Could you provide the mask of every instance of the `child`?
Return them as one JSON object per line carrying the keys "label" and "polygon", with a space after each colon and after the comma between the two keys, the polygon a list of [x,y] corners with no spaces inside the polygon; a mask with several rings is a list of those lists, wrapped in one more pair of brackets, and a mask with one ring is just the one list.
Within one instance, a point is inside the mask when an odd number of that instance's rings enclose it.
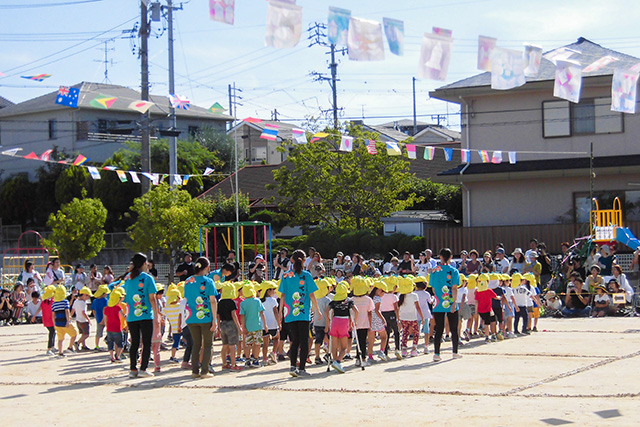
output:
{"label": "child", "polygon": [[[263,334],[263,339],[264,341],[262,346],[263,358],[263,364],[277,364],[276,352],[279,342],[279,326],[280,322],[278,308],[278,302],[275,296],[276,283],[272,281],[264,281],[261,285],[260,297],[264,307],[265,311],[264,313],[268,332]],[[273,338],[273,352],[268,352],[270,338]]]}
{"label": "child", "polygon": [[504,326],[504,317],[502,308],[503,302],[507,300],[504,296],[504,292],[500,285],[502,279],[502,275],[497,273],[493,273],[489,275],[489,287],[497,296],[491,300],[492,306],[492,310],[494,314],[496,325],[496,331],[498,332],[493,334],[498,341],[504,341],[504,336],[503,332]]}
{"label": "child", "polygon": [[597,286],[596,289],[597,294],[594,298],[595,306],[593,312],[593,317],[605,317],[611,310],[612,300],[604,286]]}
{"label": "child", "polygon": [[348,297],[349,289],[346,283],[341,282],[336,287],[336,293],[323,315],[332,321],[325,326],[325,333],[329,333],[332,338],[331,343],[331,353],[334,361],[331,367],[340,373],[344,373],[345,371],[341,364],[342,360],[348,349],[350,340],[349,332],[353,329],[351,318],[351,310],[353,309],[358,314],[352,299]]}
{"label": "child", "polygon": [[467,322],[467,326],[464,335],[465,339],[469,342],[470,337],[476,336],[479,324],[479,317],[477,311],[475,294],[476,292],[477,280],[478,274],[470,274],[467,278],[467,304],[469,308],[469,318]]}
{"label": "child", "polygon": [[527,288],[523,282],[523,276],[519,273],[514,273],[512,276],[512,281],[511,286],[514,293],[515,304],[516,304],[515,310],[514,329],[514,333],[518,336],[518,325],[521,318],[523,322],[522,331],[523,334],[529,334],[526,330],[528,319],[527,302],[532,296],[531,291]]}
{"label": "child", "polygon": [[478,278],[478,282],[475,296],[477,303],[477,311],[484,324],[483,329],[485,338],[485,342],[493,342],[492,335],[496,333],[496,319],[492,307],[492,300],[498,297],[493,290],[488,287],[489,277],[487,274],[481,274]]}
{"label": "child", "polygon": [[[418,297],[419,304],[422,315],[419,320],[422,325],[421,330],[424,335],[424,355],[429,353],[428,347],[430,334],[430,321],[432,317],[431,311],[428,305],[433,303],[433,298],[431,294],[426,291],[427,284],[424,277],[420,276],[415,279],[416,290],[415,292]],[[460,289],[457,296],[460,300]]]}
{"label": "child", "polygon": [[5,289],[0,289],[0,321],[4,327],[5,326],[8,325],[12,318],[12,313],[13,307],[11,303],[10,292]]}
{"label": "child", "polygon": [[344,280],[345,280],[344,275],[344,271],[340,269],[341,270],[336,270],[335,279],[337,283],[339,283]]}
{"label": "child", "polygon": [[103,318],[101,322],[107,331],[107,344],[110,355],[111,363],[121,363],[122,359],[123,345],[123,325],[125,318],[121,305],[124,297],[124,288],[116,288],[110,295],[107,305],[103,310]]}
{"label": "child", "polygon": [[161,373],[161,363],[160,352],[165,321],[164,316],[164,308],[165,304],[164,293],[164,286],[161,284],[156,284],[157,290],[155,295],[157,303],[158,316],[159,320],[159,326],[155,321],[152,328],[154,328],[152,338],[152,351],[154,366],[154,373]]}
{"label": "child", "polygon": [[53,320],[52,306],[54,293],[56,289],[54,285],[49,285],[44,290],[42,297],[42,301],[40,305],[40,309],[42,314],[42,322],[48,331],[48,335],[47,356],[55,356],[55,326]]}
{"label": "child", "polygon": [[382,297],[386,291],[386,284],[381,281],[377,281],[369,295],[374,304],[374,309],[371,318],[371,328],[368,339],[369,346],[368,351],[370,355],[373,354],[373,350],[376,334],[379,334],[381,342],[380,345],[380,350],[377,355],[381,361],[388,361],[389,359],[385,352],[388,337],[386,330],[386,321],[381,311]]}
{"label": "child", "polygon": [[236,365],[236,356],[235,347],[239,341],[239,333],[242,329],[237,314],[237,307],[234,301],[238,293],[236,287],[233,283],[224,283],[221,288],[221,298],[218,304],[217,314],[221,338],[222,342],[221,357],[223,365],[222,369],[228,369],[232,371],[240,371],[243,369]]}
{"label": "child", "polygon": [[462,340],[465,339],[467,342],[471,339],[466,329],[462,332],[462,326],[464,321],[468,321],[471,317],[471,310],[467,302],[468,291],[467,286],[467,277],[460,273],[460,286],[458,287],[457,298],[457,302],[459,306],[459,315],[461,318],[458,324],[458,328],[459,344],[460,346],[464,345]]}
{"label": "child", "polygon": [[75,314],[77,326],[81,334],[76,344],[76,351],[86,351],[90,350],[86,343],[86,341],[90,334],[90,320],[87,311],[87,302],[93,294],[86,285],[80,291],[78,297],[73,304],[71,313],[72,317]]}
{"label": "child", "polygon": [[501,287],[503,294],[503,300],[502,298],[504,320],[501,329],[504,338],[513,338],[516,336],[513,332],[513,322],[515,314],[514,308],[516,307],[514,293],[510,285],[511,277],[505,273],[502,278],[500,287]]}
{"label": "child", "polygon": [[94,298],[95,298],[91,304],[91,308],[93,312],[96,322],[95,351],[100,351],[99,342],[100,338],[102,338],[104,334],[105,322],[103,322],[103,318],[104,310],[108,303],[107,296],[111,292],[107,285],[100,285],[94,294]]}
{"label": "child", "polygon": [[176,353],[178,349],[182,338],[181,323],[180,302],[182,298],[177,286],[171,285],[167,292],[167,304],[164,309],[165,315],[169,323],[172,336],[172,344],[170,362],[179,363],[179,361],[176,357]]}
{"label": "child", "polygon": [[84,267],[82,264],[78,264],[75,269],[73,276],[73,283],[75,283],[75,289],[79,291],[84,287],[89,284],[90,280],[89,276],[84,272]]}
{"label": "child", "polygon": [[532,297],[528,300],[527,304],[527,308],[529,316],[527,327],[527,331],[532,332],[530,331],[537,332],[537,323],[540,316],[540,301],[538,296],[539,290],[536,284],[536,276],[532,273],[527,273],[523,276],[526,281],[526,286],[530,291],[532,293]]}
{"label": "child", "polygon": [[382,297],[381,308],[382,314],[386,322],[386,331],[388,338],[387,345],[385,348],[385,354],[388,354],[390,337],[392,332],[394,333],[395,347],[395,355],[398,361],[402,359],[400,348],[400,336],[397,321],[399,312],[398,311],[398,296],[394,293],[398,278],[391,276],[384,279],[385,283],[387,286],[387,292]]}
{"label": "child", "polygon": [[67,350],[72,353],[75,353],[74,345],[77,334],[77,332],[71,321],[70,307],[69,302],[66,298],[66,288],[62,285],[58,285],[54,293],[54,302],[52,305],[52,311],[54,314],[56,335],[58,336],[58,356],[63,357],[65,356],[62,349],[65,335],[69,335],[70,339],[69,346]]}
{"label": "child", "polygon": [[[244,335],[241,328],[239,331],[239,341],[236,347],[236,361],[241,363],[245,363],[247,359],[246,352],[247,350],[245,346]],[[237,311],[239,311],[241,303],[245,300],[241,292],[237,292],[233,302],[235,302]]]}
{"label": "child", "polygon": [[191,369],[192,367],[190,361],[193,348],[193,339],[186,322],[190,315],[187,304],[187,301],[184,297],[184,282],[178,283],[178,289],[182,298],[179,303],[180,323],[179,333],[181,331],[183,340],[186,342],[181,369]]}
{"label": "child", "polygon": [[399,317],[402,327],[402,357],[408,357],[407,346],[409,336],[413,336],[413,346],[410,355],[413,357],[418,356],[417,347],[419,340],[419,329],[418,320],[422,318],[423,314],[419,302],[418,295],[413,292],[414,288],[414,284],[412,280],[408,278],[403,277],[399,279],[399,293],[400,293],[398,305],[399,309]]}
{"label": "child", "polygon": [[41,303],[40,296],[39,292],[35,291],[31,293],[31,300],[27,303],[26,308],[26,314],[28,319],[30,323],[42,323],[42,317],[40,313],[41,311]]}
{"label": "child", "polygon": [[20,323],[25,305],[26,305],[26,294],[24,291],[24,287],[23,283],[19,281],[15,283],[13,292],[11,294],[11,304],[13,308],[12,317],[12,321],[14,325]]}
{"label": "child", "polygon": [[[354,305],[357,310],[357,314],[355,318],[356,333],[358,338],[359,348],[357,348],[357,353],[356,366],[360,366],[362,362],[368,367],[373,361],[373,339],[367,347],[367,339],[370,333],[372,317],[372,313],[375,308],[373,301],[367,294],[370,291],[368,279],[357,277],[352,280],[354,298],[353,299]],[[368,359],[366,356],[368,353]]]}
{"label": "child", "polygon": [[[326,316],[314,316],[314,328],[315,360],[315,365],[321,365],[325,363],[320,357],[320,351],[323,347],[328,353],[328,349],[325,342],[326,338],[325,330],[326,326]],[[328,307],[333,298],[333,293],[331,295],[332,285],[329,279],[321,279],[316,282],[318,289],[315,293],[319,312],[324,313]]]}
{"label": "child", "polygon": [[241,323],[245,337],[245,350],[250,351],[251,359],[246,361],[246,366],[255,367],[262,367],[258,358],[261,345],[263,344],[262,331],[268,332],[264,313],[265,309],[261,301],[256,296],[256,292],[252,284],[246,284],[241,290],[245,299],[241,302],[240,309]]}

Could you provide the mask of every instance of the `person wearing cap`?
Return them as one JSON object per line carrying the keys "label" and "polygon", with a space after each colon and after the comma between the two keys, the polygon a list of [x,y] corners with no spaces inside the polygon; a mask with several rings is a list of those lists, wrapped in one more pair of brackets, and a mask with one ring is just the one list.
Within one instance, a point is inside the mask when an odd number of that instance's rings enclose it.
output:
{"label": "person wearing cap", "polygon": [[521,248],[516,248],[512,253],[513,259],[510,264],[509,269],[509,273],[512,274],[516,272],[520,273],[524,273],[524,269],[526,262],[526,258],[525,260],[524,254]]}
{"label": "person wearing cap", "polygon": [[505,250],[501,247],[497,247],[496,251],[494,263],[495,267],[495,271],[499,274],[509,274],[509,269],[510,263],[505,254]]}
{"label": "person wearing cap", "polygon": [[[328,354],[329,350],[327,344],[328,339],[325,332],[326,322],[326,317],[322,316],[321,318],[315,319],[313,325],[314,331],[315,361],[315,365],[323,365],[324,361],[320,356],[321,349],[324,349]],[[314,294],[315,295],[319,312],[324,313],[333,299],[333,295],[332,290],[333,286],[329,279],[326,278],[315,281],[318,289]],[[342,270],[337,270],[341,273],[342,273]]]}
{"label": "person wearing cap", "polygon": [[257,254],[253,261],[249,264],[248,268],[249,272],[248,279],[261,284],[264,279],[265,281],[265,273],[267,265],[263,255],[261,254]]}
{"label": "person wearing cap", "polygon": [[349,289],[347,283],[342,282],[336,286],[336,292],[332,300],[325,311],[324,316],[327,320],[325,328],[325,333],[329,333],[332,338],[331,343],[331,353],[333,361],[331,367],[340,373],[344,373],[345,371],[341,364],[343,359],[349,348],[350,333],[354,328],[351,315],[351,311],[355,312],[356,317],[358,312],[352,299],[348,297]]}
{"label": "person wearing cap", "polygon": [[273,280],[280,280],[283,273],[289,270],[290,263],[290,259],[288,257],[288,248],[283,248],[279,251],[278,255],[274,261],[274,275]]}
{"label": "person wearing cap", "polygon": [[77,350],[87,351],[91,349],[86,345],[86,341],[90,334],[90,320],[87,311],[87,301],[93,296],[91,290],[85,286],[79,290],[79,296],[72,305],[71,316],[75,314],[77,326],[81,334],[75,345]]}
{"label": "person wearing cap", "polygon": [[184,256],[184,262],[179,265],[176,270],[176,275],[180,281],[184,281],[190,277],[194,275],[194,269],[195,267],[192,261],[192,257],[190,253],[186,253]]}
{"label": "person wearing cap", "polygon": [[124,298],[124,288],[116,288],[111,293],[108,300],[107,305],[104,309],[104,315],[103,322],[106,327],[107,337],[107,344],[110,355],[111,363],[120,363],[124,346],[123,345],[123,326],[125,319],[121,304]]}
{"label": "person wearing cap", "polygon": [[52,285],[45,287],[42,297],[42,300],[40,305],[40,309],[42,316],[42,321],[43,325],[48,331],[48,343],[46,355],[50,356],[55,355],[54,348],[55,350],[55,327],[52,310],[53,298],[56,287]]}
{"label": "person wearing cap", "polygon": [[106,284],[102,284],[104,285],[99,285],[94,295],[94,299],[91,304],[91,308],[93,312],[96,322],[95,351],[100,351],[99,342],[103,335],[105,324],[103,320],[103,316],[104,310],[107,305],[107,297],[111,292]]}
{"label": "person wearing cap", "polygon": [[182,319],[180,307],[181,293],[176,285],[170,285],[166,293],[167,300],[164,309],[165,316],[170,326],[173,343],[171,350],[171,356],[168,361],[175,363],[180,363],[176,356],[182,337]]}
{"label": "person wearing cap", "polygon": [[[264,365],[277,364],[277,349],[279,345],[279,317],[278,302],[276,293],[277,285],[275,281],[264,281],[259,288],[259,297],[264,307],[264,315],[267,332],[263,332],[262,356]],[[273,343],[273,351],[269,353],[269,346],[271,340]]]}
{"label": "person wearing cap", "polygon": [[222,343],[221,358],[223,364],[222,369],[228,369],[232,371],[240,371],[243,369],[236,365],[236,352],[235,347],[239,341],[239,335],[242,328],[238,317],[237,306],[234,300],[237,298],[238,290],[236,284],[227,282],[222,284],[221,291],[221,296],[217,310],[217,315]]}
{"label": "person wearing cap", "polygon": [[345,265],[344,267],[345,262],[344,257],[344,253],[340,251],[336,253],[336,258],[334,258],[333,263],[333,269],[337,271],[340,270],[344,271]]}
{"label": "person wearing cap", "polygon": [[528,251],[528,258],[525,264],[524,270],[523,270],[525,274],[530,272],[535,278],[535,282],[530,284],[538,288],[539,288],[540,284],[540,278],[542,269],[542,265],[538,260],[538,253],[535,251]]}
{"label": "person wearing cap", "polygon": [[408,357],[407,346],[410,334],[413,340],[413,346],[410,355],[413,357],[418,356],[417,348],[420,336],[419,322],[424,315],[420,306],[418,295],[414,291],[414,284],[412,278],[402,277],[399,281],[398,291],[400,295],[398,301],[398,318],[402,327],[402,334],[401,345],[403,358]]}
{"label": "person wearing cap", "polygon": [[481,273],[482,265],[479,259],[479,254],[476,249],[472,249],[469,253],[469,261],[467,261],[466,270],[467,275],[473,274],[477,274]]}
{"label": "person wearing cap", "polygon": [[611,310],[612,300],[605,287],[601,285],[596,287],[596,294],[594,297],[594,303],[595,305],[592,312],[592,317],[605,317]]}
{"label": "person wearing cap", "polygon": [[63,346],[65,336],[69,334],[70,340],[67,351],[75,353],[74,345],[77,334],[77,331],[71,322],[70,306],[69,302],[66,298],[66,289],[64,285],[58,284],[54,292],[52,310],[54,317],[55,330],[58,340],[58,357],[64,357]]}
{"label": "person wearing cap", "polygon": [[368,367],[373,361],[373,340],[367,346],[367,341],[371,327],[371,323],[372,313],[375,308],[373,301],[367,294],[370,292],[369,283],[369,279],[355,277],[352,279],[353,295],[353,301],[354,305],[357,310],[357,315],[355,315],[355,325],[358,342],[356,364],[358,367],[362,362]]}
{"label": "person wearing cap", "polygon": [[246,366],[251,367],[258,368],[262,366],[259,359],[259,355],[263,342],[263,331],[268,333],[264,312],[265,308],[261,301],[256,296],[256,291],[251,283],[246,283],[242,289],[242,293],[245,299],[240,305],[240,322],[244,336],[245,347],[245,351],[249,351],[251,359],[246,360]]}

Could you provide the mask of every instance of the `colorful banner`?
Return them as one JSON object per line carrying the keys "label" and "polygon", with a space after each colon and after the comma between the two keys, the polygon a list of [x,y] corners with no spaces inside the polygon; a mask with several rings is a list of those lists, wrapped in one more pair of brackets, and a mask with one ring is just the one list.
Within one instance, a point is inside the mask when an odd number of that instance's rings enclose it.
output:
{"label": "colorful banner", "polygon": [[453,151],[453,149],[451,148],[443,148],[445,160],[448,162],[452,161]]}
{"label": "colorful banner", "polygon": [[347,136],[342,135],[340,144],[339,151],[347,152],[351,152],[353,149],[353,137]]}
{"label": "colorful banner", "polygon": [[80,166],[87,162],[90,159],[82,155],[78,155],[77,157],[72,164],[75,166]]}
{"label": "colorful banner", "polygon": [[580,99],[581,87],[581,68],[579,63],[575,61],[556,60],[556,68],[554,89],[553,96],[564,99],[575,103],[578,103]]}
{"label": "colorful banner", "polygon": [[73,108],[78,108],[78,103],[79,99],[80,89],[66,86],[60,86],[58,93],[55,103],[61,105]]}
{"label": "colorful banner", "polygon": [[418,77],[425,79],[437,80],[442,81],[446,80],[453,44],[453,39],[449,37],[433,34],[425,33],[423,36],[418,69]]}
{"label": "colorful banner", "polygon": [[280,127],[276,125],[266,124],[260,136],[260,138],[269,140],[274,141],[277,139],[279,128]]}
{"label": "colorful banner", "polygon": [[402,154],[399,145],[395,142],[393,142],[389,141],[391,142],[386,142],[387,152],[388,156],[399,156]]}
{"label": "colorful banner", "polygon": [[478,150],[478,153],[483,163],[489,163],[491,159],[487,150]]}
{"label": "colorful banner", "polygon": [[210,19],[216,21],[226,23],[232,25],[234,24],[234,12],[235,0],[210,0],[209,3]]}
{"label": "colorful banner", "polygon": [[294,143],[301,144],[307,144],[306,132],[302,129],[294,128],[292,130],[292,138]]}
{"label": "colorful banner", "polygon": [[558,61],[566,61],[573,57],[582,53],[579,51],[565,47],[560,47],[549,52],[543,55],[543,58],[548,60],[556,66]]}
{"label": "colorful banner", "polygon": [[495,90],[507,90],[524,85],[526,82],[524,71],[524,60],[521,52],[512,50],[495,47],[491,53],[491,87]]}
{"label": "colorful banner", "polygon": [[502,151],[494,151],[493,154],[491,161],[494,164],[498,164],[502,163]]}
{"label": "colorful banner", "polygon": [[377,155],[378,153],[376,146],[376,141],[374,140],[369,140],[367,146],[367,150],[369,154],[373,155]]}
{"label": "colorful banner", "polygon": [[95,108],[104,109],[109,109],[117,99],[116,97],[112,97],[107,95],[99,94],[97,97],[90,101],[90,105]]}
{"label": "colorful banner", "polygon": [[348,54],[350,60],[363,61],[380,61],[385,59],[382,26],[379,22],[353,17],[350,18],[348,37]]}
{"label": "colorful banner", "polygon": [[424,149],[424,154],[423,156],[425,160],[433,160],[435,156],[435,148],[430,146],[426,146]]}
{"label": "colorful banner", "polygon": [[387,40],[390,52],[395,55],[402,56],[404,53],[404,25],[403,21],[395,19],[387,18],[383,18],[383,22],[384,30]]}
{"label": "colorful banner", "polygon": [[124,183],[128,182],[127,176],[126,175],[124,171],[120,170],[117,170],[115,171],[118,177],[122,183]]}
{"label": "colorful banner", "polygon": [[52,76],[49,74],[38,74],[40,75],[24,76],[19,76],[24,79],[28,79],[33,81],[42,82],[43,80],[48,78]]}
{"label": "colorful banner", "polygon": [[190,110],[190,101],[186,96],[182,96],[177,94],[170,94],[169,97],[170,104],[176,109]]}
{"label": "colorful banner", "polygon": [[223,107],[220,103],[216,102],[206,111],[208,111],[214,114],[221,114],[225,112],[223,111],[227,111],[227,109]]}
{"label": "colorful banner", "polygon": [[154,104],[153,102],[152,102],[140,100],[138,101],[134,101],[129,104],[128,108],[132,110],[137,111],[143,114],[147,112]]}
{"label": "colorful banner", "polygon": [[435,27],[432,27],[432,33],[448,37],[452,37],[452,30],[448,29],[441,28],[437,27],[433,26]]}
{"label": "colorful banner", "polygon": [[464,163],[469,163],[470,161],[470,150],[468,149],[461,149],[461,162]]}
{"label": "colorful banner", "polygon": [[87,169],[92,179],[97,180],[101,179],[101,176],[97,168],[92,166],[88,166]]}
{"label": "colorful banner", "polygon": [[508,157],[509,155],[509,160],[510,164],[516,164],[517,160],[517,157],[516,152],[510,151],[509,150]]}
{"label": "colorful banner", "polygon": [[636,104],[638,77],[638,72],[628,72],[624,70],[616,69],[614,72],[612,83],[612,99],[611,110],[613,111],[631,114],[635,114],[636,110]]}
{"label": "colorful banner", "polygon": [[311,143],[315,142],[321,139],[325,138],[330,135],[329,134],[324,132],[318,132],[314,134],[311,140]]}
{"label": "colorful banner", "polygon": [[496,46],[497,42],[496,38],[489,37],[480,35],[478,39],[477,68],[482,71],[492,71],[492,64],[491,55],[493,50]]}
{"label": "colorful banner", "polygon": [[537,77],[539,73],[541,64],[542,56],[542,47],[537,46],[529,44],[525,44],[523,58],[524,56],[524,71],[525,77]]}
{"label": "colorful banner", "polygon": [[206,167],[204,172],[203,175],[203,176],[207,176],[211,175],[214,171],[215,170],[209,167]]}
{"label": "colorful banner", "polygon": [[53,152],[54,151],[53,149],[49,149],[42,153],[39,159],[43,161],[48,161],[50,160],[50,156]]}
{"label": "colorful banner", "polygon": [[140,180],[137,174],[137,172],[133,171],[129,171],[129,175],[131,176],[131,179],[133,183],[140,183]]}
{"label": "colorful banner", "polygon": [[349,10],[333,7],[329,7],[327,30],[329,43],[337,46],[346,45],[348,40],[349,23],[349,19],[351,15],[351,11]]}
{"label": "colorful banner", "polygon": [[281,1],[271,0],[269,3],[267,15],[265,40],[266,46],[277,48],[292,48],[296,46],[300,39],[302,31],[302,7],[294,4],[289,4]]}
{"label": "colorful banner", "polygon": [[406,144],[406,148],[409,160],[410,159],[417,159],[417,154],[416,145],[412,144]]}
{"label": "colorful banner", "polygon": [[618,58],[608,55],[596,60],[581,71],[585,73],[590,72],[598,71],[600,70],[611,63],[618,61]]}

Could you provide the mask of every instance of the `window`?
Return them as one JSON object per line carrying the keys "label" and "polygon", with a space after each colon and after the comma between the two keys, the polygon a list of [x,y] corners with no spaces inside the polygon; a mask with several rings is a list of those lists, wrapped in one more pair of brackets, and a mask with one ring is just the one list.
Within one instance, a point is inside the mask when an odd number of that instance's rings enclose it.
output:
{"label": "window", "polygon": [[79,141],[84,141],[88,139],[89,133],[89,122],[85,121],[79,121],[77,122],[76,123],[76,139]]}
{"label": "window", "polygon": [[56,139],[57,137],[57,128],[56,124],[57,124],[55,119],[52,119],[48,121],[48,136],[50,140],[52,139]]}
{"label": "window", "polygon": [[189,136],[195,138],[199,132],[199,127],[197,126],[188,126],[188,130]]}
{"label": "window", "polygon": [[618,133],[623,132],[623,115],[619,113],[610,111],[611,98],[592,98],[582,100],[577,104],[566,101],[546,101],[542,103],[543,123],[543,137],[547,138],[599,134]]}

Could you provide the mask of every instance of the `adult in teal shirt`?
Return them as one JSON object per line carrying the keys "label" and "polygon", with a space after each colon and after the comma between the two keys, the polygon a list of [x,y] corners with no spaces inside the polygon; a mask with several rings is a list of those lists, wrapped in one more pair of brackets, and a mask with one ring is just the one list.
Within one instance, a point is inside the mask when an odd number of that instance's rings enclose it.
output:
{"label": "adult in teal shirt", "polygon": [[[213,333],[217,327],[217,305],[216,297],[218,293],[212,279],[206,276],[210,270],[210,261],[204,257],[199,257],[194,266],[194,276],[189,277],[184,283],[184,294],[190,314],[186,321],[193,340],[193,349],[191,357],[192,373],[192,378],[206,378],[210,376],[209,369],[213,339]],[[202,360],[200,357],[202,351]]]}
{"label": "adult in teal shirt", "polygon": [[440,353],[441,342],[445,325],[445,314],[448,320],[450,330],[452,335],[453,357],[459,359],[458,350],[459,339],[458,328],[458,318],[457,289],[460,283],[460,278],[459,271],[450,265],[452,254],[450,248],[443,248],[440,252],[440,264],[435,267],[430,276],[429,284],[433,288],[435,299],[432,310],[435,322],[434,356],[433,360],[437,362],[441,360]]}
{"label": "adult in teal shirt", "polygon": [[[151,349],[151,344],[154,328],[160,329],[159,312],[157,308],[157,301],[155,295],[157,291],[155,281],[152,276],[147,273],[147,257],[143,254],[139,253],[134,255],[131,261],[133,267],[123,285],[125,292],[125,302],[128,306],[127,321],[130,333],[131,343],[129,354],[130,362],[130,377],[152,377],[152,373],[147,372]],[[139,373],[137,367],[138,351],[141,338],[143,346]]]}

